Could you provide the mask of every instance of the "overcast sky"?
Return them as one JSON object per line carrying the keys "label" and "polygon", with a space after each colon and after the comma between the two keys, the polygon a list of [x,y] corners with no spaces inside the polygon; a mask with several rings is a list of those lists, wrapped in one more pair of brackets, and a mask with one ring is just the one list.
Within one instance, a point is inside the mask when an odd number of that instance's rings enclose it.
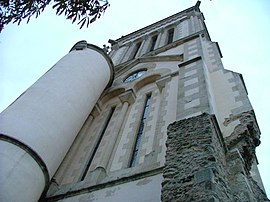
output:
{"label": "overcast sky", "polygon": [[[196,0],[133,0],[128,1],[124,0],[110,0],[111,5],[107,10],[103,17],[88,28],[79,29],[79,26],[73,25],[62,17],[56,16],[54,11],[49,7],[41,15],[38,19],[32,19],[29,24],[23,23],[19,26],[12,24],[7,26],[0,35],[0,112],[4,109],[41,76],[62,57],[69,52],[70,48],[77,42],[84,39],[101,47],[103,44],[107,44],[108,39],[116,39],[183,10],[194,5]],[[259,162],[259,167],[266,191],[270,198],[270,125],[270,110],[269,106],[270,98],[270,18],[270,0],[203,0],[200,8],[204,15],[206,24],[212,40],[218,42],[223,56],[222,60],[225,68],[242,74],[248,91],[250,100],[254,108],[261,131],[261,144],[257,149],[257,155]]]}

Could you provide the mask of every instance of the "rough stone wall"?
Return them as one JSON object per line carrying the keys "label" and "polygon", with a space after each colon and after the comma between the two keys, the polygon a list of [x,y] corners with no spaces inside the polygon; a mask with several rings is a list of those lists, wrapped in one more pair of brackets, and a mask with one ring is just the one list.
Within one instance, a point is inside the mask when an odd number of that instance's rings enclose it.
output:
{"label": "rough stone wall", "polygon": [[235,128],[231,135],[225,138],[225,142],[229,150],[227,157],[228,180],[230,181],[232,193],[235,201],[269,201],[265,193],[259,186],[257,182],[251,177],[250,173],[251,167],[253,163],[256,159],[255,149],[260,143],[260,132],[256,121],[255,116],[253,111],[247,111],[230,117],[224,121],[224,125],[228,124],[233,121],[238,120],[239,124]]}
{"label": "rough stone wall", "polygon": [[222,141],[218,135],[210,115],[204,113],[204,114],[198,116],[172,123],[168,128],[168,132],[166,160],[165,166],[163,174],[164,180],[162,184],[162,201],[220,201],[231,201],[232,199],[229,193],[230,191],[226,177],[226,169],[224,169],[226,162],[224,149],[222,145]]}
{"label": "rough stone wall", "polygon": [[225,121],[225,123],[237,119],[240,123],[229,137],[224,141],[214,116],[205,113],[198,116],[185,119],[175,122],[169,125],[167,133],[168,137],[166,144],[167,148],[165,165],[163,173],[164,180],[162,184],[162,193],[161,198],[163,202],[176,201],[269,201],[264,192],[258,185],[256,181],[251,177],[250,172],[251,165],[255,158],[255,148],[259,143],[259,132],[255,118],[254,113],[251,111],[240,114]]}
{"label": "rough stone wall", "polygon": [[224,125],[228,124],[232,121],[239,120],[240,123],[236,126],[233,132],[230,136],[225,138],[226,143],[229,149],[231,150],[235,148],[237,148],[240,152],[244,160],[245,166],[248,171],[250,171],[253,161],[255,158],[255,149],[260,143],[260,132],[256,122],[254,112],[252,111],[247,111],[249,112],[245,112],[232,116],[224,121]]}

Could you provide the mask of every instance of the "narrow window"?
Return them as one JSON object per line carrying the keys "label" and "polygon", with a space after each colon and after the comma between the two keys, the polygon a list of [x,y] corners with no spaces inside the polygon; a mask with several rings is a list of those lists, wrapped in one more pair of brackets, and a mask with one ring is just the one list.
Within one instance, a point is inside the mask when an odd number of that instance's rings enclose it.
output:
{"label": "narrow window", "polygon": [[131,159],[129,166],[130,167],[134,167],[136,162],[138,152],[141,141],[142,136],[143,132],[147,117],[148,117],[149,110],[150,104],[151,94],[148,94],[146,97],[146,99],[142,115],[138,130],[134,147]]}
{"label": "narrow window", "polygon": [[81,177],[80,181],[83,181],[85,178],[88,171],[96,153],[103,137],[108,126],[113,114],[115,110],[115,107],[112,107],[106,120],[100,135],[97,142],[89,159],[86,166],[83,171],[82,177]]}
{"label": "narrow window", "polygon": [[174,29],[173,28],[169,30],[168,31],[168,35],[167,44],[169,44],[173,42],[174,33]]}
{"label": "narrow window", "polygon": [[153,35],[151,42],[150,51],[153,51],[155,47],[157,40],[157,35],[155,35],[154,37]]}
{"label": "narrow window", "polygon": [[134,59],[138,52],[142,42],[138,42],[135,47],[134,50],[130,59]]}

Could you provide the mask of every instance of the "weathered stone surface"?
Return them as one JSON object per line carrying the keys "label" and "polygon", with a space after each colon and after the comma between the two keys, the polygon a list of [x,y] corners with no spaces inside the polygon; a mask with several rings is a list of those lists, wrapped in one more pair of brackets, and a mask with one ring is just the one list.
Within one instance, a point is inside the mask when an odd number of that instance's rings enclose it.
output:
{"label": "weathered stone surface", "polygon": [[225,139],[226,144],[229,150],[230,150],[227,155],[227,161],[228,177],[233,196],[235,201],[269,201],[266,195],[262,189],[258,185],[256,181],[251,177],[250,172],[252,164],[256,160],[255,149],[260,143],[260,132],[256,121],[255,116],[253,111],[249,111],[233,116],[225,120],[224,125],[228,124],[232,121],[237,120],[240,122],[235,128],[231,135]]}
{"label": "weathered stone surface", "polygon": [[214,122],[209,114],[203,114],[198,116],[176,122],[175,122],[168,127],[168,133],[167,146],[166,161],[163,175],[165,180],[162,184],[162,201],[232,201],[232,197],[230,195],[230,190],[226,176],[227,174],[224,168],[226,163],[225,156],[225,148],[222,147],[222,138],[218,136],[217,132],[215,129]]}
{"label": "weathered stone surface", "polygon": [[[269,201],[264,192],[250,174],[250,165],[255,158],[255,148],[259,143],[259,131],[254,117],[253,112],[246,112],[238,116],[233,117],[234,120],[238,119],[240,123],[229,137],[224,141],[214,116],[205,113],[195,117],[178,121],[171,124],[168,128],[168,138],[166,143],[167,149],[165,166],[163,173],[164,180],[162,184],[162,194],[161,198],[163,202],[178,201],[242,201]],[[226,120],[227,122],[232,120]]]}
{"label": "weathered stone surface", "polygon": [[249,111],[236,115],[237,116],[232,116],[228,119],[225,120],[224,125],[225,125],[235,120],[239,120],[241,122],[235,128],[233,132],[229,137],[225,138],[226,145],[227,145],[229,149],[237,148],[240,152],[242,157],[243,157],[247,171],[250,171],[252,163],[255,158],[255,149],[260,143],[260,132],[256,121],[255,116],[253,111]]}

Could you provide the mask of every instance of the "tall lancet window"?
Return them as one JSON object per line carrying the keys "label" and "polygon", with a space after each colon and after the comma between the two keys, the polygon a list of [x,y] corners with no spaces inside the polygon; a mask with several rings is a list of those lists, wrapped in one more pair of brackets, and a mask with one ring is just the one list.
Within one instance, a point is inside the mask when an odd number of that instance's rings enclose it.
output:
{"label": "tall lancet window", "polygon": [[88,160],[86,165],[83,171],[82,175],[80,179],[80,181],[83,181],[85,178],[87,174],[92,162],[97,151],[99,147],[106,130],[109,124],[116,107],[114,107],[116,106],[112,107],[103,126],[100,136],[99,136],[95,146],[89,159]]}
{"label": "tall lancet window", "polygon": [[150,106],[151,94],[148,94],[146,97],[146,99],[142,115],[140,122],[139,127],[137,134],[135,143],[129,166],[130,167],[134,167],[137,159],[138,152],[140,145],[145,124],[148,117],[149,111]]}
{"label": "tall lancet window", "polygon": [[169,30],[168,29],[168,33],[167,44],[169,44],[173,42],[174,32],[174,28],[173,28]]}

